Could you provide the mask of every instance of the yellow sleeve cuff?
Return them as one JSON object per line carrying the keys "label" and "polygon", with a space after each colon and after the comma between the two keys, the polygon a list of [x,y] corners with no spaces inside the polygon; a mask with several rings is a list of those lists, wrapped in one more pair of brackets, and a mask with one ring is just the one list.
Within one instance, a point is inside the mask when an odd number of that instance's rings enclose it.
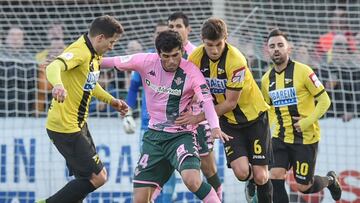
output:
{"label": "yellow sleeve cuff", "polygon": [[106,102],[104,103],[110,104],[111,100],[115,98],[114,97],[103,89],[99,84],[100,83],[97,83],[93,93],[95,97],[101,101]]}

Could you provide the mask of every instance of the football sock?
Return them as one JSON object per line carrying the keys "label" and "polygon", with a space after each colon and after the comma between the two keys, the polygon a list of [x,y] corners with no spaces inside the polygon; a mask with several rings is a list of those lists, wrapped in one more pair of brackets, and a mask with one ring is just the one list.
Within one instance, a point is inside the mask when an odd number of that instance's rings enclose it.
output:
{"label": "football sock", "polygon": [[316,193],[322,190],[329,185],[329,178],[327,177],[323,177],[316,175],[314,177],[314,181],[311,187],[307,190],[303,192],[305,194]]}
{"label": "football sock", "polygon": [[269,179],[264,185],[257,185],[257,190],[258,202],[265,203],[272,203],[273,188],[272,183]]}
{"label": "football sock", "polygon": [[271,180],[273,187],[273,202],[276,203],[289,203],[289,199],[285,186],[285,180],[281,179],[271,179]]}

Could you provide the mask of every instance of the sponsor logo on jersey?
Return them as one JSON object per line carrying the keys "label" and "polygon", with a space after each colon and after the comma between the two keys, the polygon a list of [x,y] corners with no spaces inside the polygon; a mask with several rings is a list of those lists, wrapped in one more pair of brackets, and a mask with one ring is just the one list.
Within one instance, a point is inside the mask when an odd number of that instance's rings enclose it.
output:
{"label": "sponsor logo on jersey", "polygon": [[227,80],[225,79],[210,78],[206,78],[206,81],[210,89],[210,92],[213,94],[224,94],[226,90],[226,86]]}
{"label": "sponsor logo on jersey", "polygon": [[84,91],[91,91],[95,88],[96,84],[96,83],[98,80],[99,79],[100,71],[96,71],[92,72],[89,72],[86,82],[83,88]]}
{"label": "sponsor logo on jersey", "polygon": [[70,52],[67,52],[63,53],[59,56],[62,58],[66,59],[67,60],[71,60],[73,58],[74,54]]}
{"label": "sponsor logo on jersey", "polygon": [[181,94],[181,90],[179,89],[173,89],[169,87],[162,86],[158,86],[152,83],[151,82],[149,79],[145,79],[145,81],[146,85],[155,91],[159,93],[161,93],[173,95],[180,96]]}
{"label": "sponsor logo on jersey", "polygon": [[317,89],[318,88],[319,88],[322,84],[318,78],[315,73],[313,73],[309,75],[309,77]]}
{"label": "sponsor logo on jersey", "polygon": [[241,68],[234,71],[232,77],[231,81],[234,83],[238,83],[243,81],[245,78],[245,74],[246,70],[245,67],[241,67]]}
{"label": "sponsor logo on jersey", "polygon": [[289,87],[291,88],[277,89],[279,90],[270,91],[269,94],[270,97],[274,106],[277,107],[293,105],[295,105],[297,104],[297,100],[296,91],[294,87]]}

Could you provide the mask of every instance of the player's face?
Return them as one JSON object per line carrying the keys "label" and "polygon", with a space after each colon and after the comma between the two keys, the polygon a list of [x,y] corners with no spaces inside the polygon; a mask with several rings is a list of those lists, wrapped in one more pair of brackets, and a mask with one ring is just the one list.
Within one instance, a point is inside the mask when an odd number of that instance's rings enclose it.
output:
{"label": "player's face", "polygon": [[188,40],[188,36],[190,32],[190,27],[185,27],[184,23],[182,18],[179,18],[173,21],[168,21],[168,28],[172,30],[177,31],[180,35],[182,39],[184,44],[186,44]]}
{"label": "player's face", "polygon": [[272,60],[276,65],[280,65],[284,63],[288,60],[290,52],[290,49],[288,41],[282,36],[273,36],[275,37],[271,37],[268,41],[268,46],[267,46],[270,57]]}
{"label": "player's face", "polygon": [[179,66],[182,58],[182,53],[181,49],[177,48],[174,48],[173,50],[169,52],[165,52],[161,51],[160,56],[163,69],[168,72],[175,72]]}
{"label": "player's face", "polygon": [[100,35],[96,37],[96,42],[98,43],[94,47],[96,51],[99,55],[102,55],[108,51],[112,50],[113,49],[115,44],[121,37],[121,35],[117,33],[116,33],[111,37],[107,38],[103,35]]}
{"label": "player's face", "polygon": [[204,46],[206,53],[212,61],[213,60],[218,60],[221,56],[224,50],[226,43],[226,38],[221,39],[215,40],[203,39]]}

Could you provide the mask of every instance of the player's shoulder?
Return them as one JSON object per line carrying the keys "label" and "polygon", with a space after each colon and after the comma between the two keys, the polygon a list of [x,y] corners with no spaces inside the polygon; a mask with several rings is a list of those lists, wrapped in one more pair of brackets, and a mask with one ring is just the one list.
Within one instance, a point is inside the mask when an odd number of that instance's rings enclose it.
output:
{"label": "player's shoulder", "polygon": [[294,66],[297,72],[298,71],[300,73],[305,73],[303,74],[311,73],[313,72],[312,68],[308,65],[295,60],[293,60]]}
{"label": "player's shoulder", "polygon": [[269,78],[269,76],[271,72],[273,69],[272,65],[271,67],[270,65],[268,69],[265,73],[265,75],[264,73],[261,79],[263,81],[270,79]]}
{"label": "player's shoulder", "polygon": [[226,64],[228,64],[232,66],[239,67],[247,66],[247,62],[245,56],[235,47],[230,44],[227,43],[226,45],[228,49],[228,53],[227,60]]}
{"label": "player's shoulder", "polygon": [[196,63],[199,61],[201,61],[202,56],[203,58],[204,50],[204,45],[201,45],[195,48],[194,49],[189,56],[188,60],[189,60]]}
{"label": "player's shoulder", "polygon": [[91,57],[91,52],[89,48],[86,44],[84,36],[80,36],[77,40],[72,43],[64,50],[62,55],[61,56],[69,60],[74,57]]}

